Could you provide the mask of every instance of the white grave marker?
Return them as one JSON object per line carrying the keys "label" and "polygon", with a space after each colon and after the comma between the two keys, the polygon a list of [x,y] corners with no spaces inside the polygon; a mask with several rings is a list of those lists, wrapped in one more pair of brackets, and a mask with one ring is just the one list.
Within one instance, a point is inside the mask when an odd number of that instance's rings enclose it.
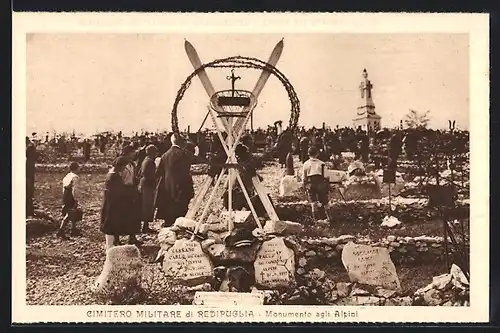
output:
{"label": "white grave marker", "polygon": [[295,279],[295,258],[293,250],[287,247],[284,242],[282,237],[277,237],[263,243],[257,254],[256,260],[254,263],[255,273],[255,277],[257,284],[270,288],[281,287],[286,287]]}
{"label": "white grave marker", "polygon": [[374,247],[367,245],[356,244],[350,242],[344,246],[342,253],[342,261],[349,275],[351,282],[356,282],[371,285],[380,286],[386,289],[397,290],[401,289],[399,279],[397,275],[395,267],[390,257],[388,249],[381,247]]}
{"label": "white grave marker", "polygon": [[213,265],[207,254],[203,253],[200,242],[184,239],[179,239],[175,243],[166,253],[163,265],[164,272],[169,276],[175,279],[188,282],[191,280],[197,281],[204,278],[209,278],[213,276]]}
{"label": "white grave marker", "polygon": [[220,292],[196,292],[193,302],[194,305],[216,306],[218,307],[222,306],[241,305],[263,305],[265,296],[263,292],[253,293]]}
{"label": "white grave marker", "polygon": [[94,284],[94,292],[101,294],[105,294],[115,289],[119,289],[123,287],[140,284],[142,273],[142,264],[139,250],[136,246],[132,245],[115,246],[107,250],[105,263],[102,272]]}

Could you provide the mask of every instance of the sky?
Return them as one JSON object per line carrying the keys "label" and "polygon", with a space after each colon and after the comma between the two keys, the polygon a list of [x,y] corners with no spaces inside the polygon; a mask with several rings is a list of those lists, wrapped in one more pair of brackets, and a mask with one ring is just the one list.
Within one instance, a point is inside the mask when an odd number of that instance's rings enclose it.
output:
{"label": "sky", "polygon": [[[184,39],[192,43],[204,63],[217,59],[238,55],[267,60],[275,45],[284,37],[284,50],[276,67],[285,75],[294,87],[300,101],[299,126],[321,126],[323,122],[330,126],[350,126],[361,101],[358,87],[362,79],[362,72],[365,67],[373,86],[372,96],[383,127],[394,127],[412,109],[422,112],[430,110],[430,128],[447,128],[449,119],[456,120],[456,128],[469,129],[469,40],[466,34],[263,34],[44,34],[27,35],[27,132],[66,131],[88,134],[106,130],[139,131],[171,130],[171,110],[179,87],[193,69],[184,51]],[[288,124],[290,105],[286,91],[277,78],[271,77],[260,94],[254,114],[254,127],[266,127],[279,119]],[[195,78],[178,107],[179,127],[184,130],[190,124],[192,132],[197,130],[206,114],[208,98],[199,80]],[[235,83],[237,88],[251,90],[261,73],[256,69],[237,69],[235,74],[243,78]],[[230,75],[230,69],[208,69],[207,73],[217,90],[229,89],[231,85],[226,76]],[[211,128],[213,124],[209,120],[206,125]]]}

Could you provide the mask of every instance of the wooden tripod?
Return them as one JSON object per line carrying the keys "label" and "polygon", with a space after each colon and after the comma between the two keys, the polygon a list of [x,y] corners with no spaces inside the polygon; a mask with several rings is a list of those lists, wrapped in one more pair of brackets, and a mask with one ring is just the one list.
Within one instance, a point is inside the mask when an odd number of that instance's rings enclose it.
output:
{"label": "wooden tripod", "polygon": [[[227,114],[219,118],[229,136],[224,140],[221,129],[217,121],[217,117],[211,107],[208,107],[208,112],[211,117],[216,128],[217,134],[227,155],[227,160],[218,177],[203,208],[200,218],[198,220],[192,239],[194,239],[195,235],[206,218],[218,190],[222,183],[223,176],[228,173],[224,186],[228,191],[228,210],[229,214],[228,221],[228,229],[230,233],[234,229],[232,193],[233,185],[237,181],[259,229],[262,230],[262,226],[250,197],[241,177],[235,155],[235,149],[238,144],[246,126],[253,112],[253,108],[250,109],[244,119],[236,129],[234,125],[239,125],[238,123],[233,125],[233,118]],[[271,220],[279,220],[274,208],[265,191],[265,187],[261,183],[258,177],[256,176],[252,178],[252,184],[268,215]],[[199,192],[196,196],[193,205],[185,217],[193,219],[200,208],[214,180],[214,176],[207,176]]]}

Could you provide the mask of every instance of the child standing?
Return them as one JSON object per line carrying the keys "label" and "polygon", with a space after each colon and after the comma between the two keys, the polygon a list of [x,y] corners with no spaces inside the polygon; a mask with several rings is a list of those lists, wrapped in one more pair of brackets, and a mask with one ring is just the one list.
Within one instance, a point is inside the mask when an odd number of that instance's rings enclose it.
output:
{"label": "child standing", "polygon": [[308,150],[309,159],[304,164],[302,177],[303,181],[303,185],[308,195],[309,200],[311,204],[313,219],[317,220],[318,208],[323,208],[324,212],[329,222],[331,220],[328,209],[328,199],[329,183],[324,175],[325,163],[319,159],[318,160],[319,151],[316,146],[311,146]]}
{"label": "child standing", "polygon": [[56,236],[66,239],[67,238],[64,233],[64,229],[69,222],[71,222],[71,231],[70,236],[80,236],[80,231],[76,227],[76,222],[81,221],[81,212],[78,208],[77,193],[78,180],[79,178],[77,174],[79,167],[78,163],[72,162],[69,167],[70,171],[63,179],[63,206],[62,211],[63,219],[60,226]]}

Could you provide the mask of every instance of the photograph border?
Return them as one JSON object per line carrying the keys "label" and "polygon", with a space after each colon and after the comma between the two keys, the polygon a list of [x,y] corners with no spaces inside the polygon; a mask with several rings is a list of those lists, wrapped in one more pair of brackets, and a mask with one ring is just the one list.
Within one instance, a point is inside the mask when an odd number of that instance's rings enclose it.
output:
{"label": "photograph border", "polygon": [[[358,311],[358,316],[354,322],[364,323],[369,322],[485,322],[489,320],[489,245],[485,240],[489,239],[489,38],[489,14],[409,14],[365,13],[340,14],[300,13],[126,13],[107,13],[13,13],[13,56],[12,173],[12,205],[13,221],[24,220],[25,188],[24,140],[26,132],[26,33],[33,33],[190,33],[306,33],[372,33],[468,33],[470,37],[469,51],[470,55],[470,115],[470,152],[471,160],[470,187],[471,199],[470,218],[475,222],[471,232],[470,257],[483,259],[471,261],[471,288],[470,307],[391,307],[389,311],[384,307],[266,306],[254,307],[254,316],[241,315],[242,307],[213,310],[195,306],[182,306],[183,317],[146,320],[134,317],[123,320],[119,318],[96,318],[88,315],[89,311],[126,311],[132,309],[169,311],[177,306],[26,306],[26,252],[24,240],[26,231],[22,223],[12,223],[12,322],[17,323],[70,322],[90,323],[101,322],[192,322],[274,322],[314,323],[352,322],[352,318],[316,318],[315,314],[322,311]],[[266,316],[266,310],[279,312],[310,311],[311,316],[294,320]],[[198,311],[221,312],[215,317],[197,316]],[[190,311],[194,317],[186,317]]]}

